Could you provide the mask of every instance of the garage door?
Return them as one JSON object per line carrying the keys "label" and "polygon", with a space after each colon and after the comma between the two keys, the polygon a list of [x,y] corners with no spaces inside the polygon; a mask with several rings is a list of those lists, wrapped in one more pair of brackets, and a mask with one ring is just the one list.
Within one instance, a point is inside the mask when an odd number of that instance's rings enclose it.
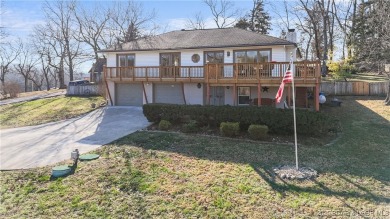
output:
{"label": "garage door", "polygon": [[173,84],[175,85],[169,84],[155,84],[154,87],[154,102],[157,103],[163,103],[180,104],[184,104],[184,99],[183,95],[182,86],[181,84]]}
{"label": "garage door", "polygon": [[115,105],[120,106],[142,106],[143,104],[143,91],[142,84],[138,84],[134,83],[132,84],[116,84],[116,89],[115,96],[116,102],[115,100]]}

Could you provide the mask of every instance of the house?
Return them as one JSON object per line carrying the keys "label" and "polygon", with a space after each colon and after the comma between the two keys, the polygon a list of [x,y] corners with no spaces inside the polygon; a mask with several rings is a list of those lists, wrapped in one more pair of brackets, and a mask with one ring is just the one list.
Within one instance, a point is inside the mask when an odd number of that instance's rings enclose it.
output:
{"label": "house", "polygon": [[[235,106],[248,105],[272,105],[282,108],[291,104],[291,88],[289,84],[284,93],[285,103],[275,104],[274,98],[285,72],[288,68],[291,54],[294,60],[300,55],[297,51],[297,47],[294,41],[296,37],[294,32],[290,29],[286,40],[281,39],[236,28],[220,29],[186,30],[168,32],[160,35],[144,38],[123,44],[116,48],[109,48],[102,51],[107,59],[107,64],[104,68],[104,79],[106,83],[109,101],[113,105],[131,105],[138,106],[149,103],[197,104],[206,105],[231,105]],[[319,61],[296,61],[294,63],[297,105],[301,107],[310,107],[319,110],[320,65]],[[307,100],[310,93],[314,100]]]}
{"label": "house", "polygon": [[106,64],[107,61],[106,58],[98,58],[97,62],[93,63],[93,64],[90,70],[88,71],[89,75],[90,75],[88,80],[90,80],[92,82],[100,82],[102,79],[103,68]]}

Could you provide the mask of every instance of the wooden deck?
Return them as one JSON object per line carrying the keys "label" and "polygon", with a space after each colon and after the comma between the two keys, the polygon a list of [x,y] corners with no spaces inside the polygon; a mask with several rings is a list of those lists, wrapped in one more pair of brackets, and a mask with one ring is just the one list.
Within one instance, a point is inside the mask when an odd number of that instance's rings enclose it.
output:
{"label": "wooden deck", "polygon": [[[280,84],[285,72],[289,67],[289,62],[268,62],[264,63],[242,63],[208,64],[204,66],[171,66],[167,67],[159,66],[116,67],[104,67],[105,80],[128,82],[173,82],[196,83],[206,83],[211,86],[215,86],[227,84],[254,84],[271,85]],[[305,61],[294,63],[295,73],[295,82],[297,86],[314,86],[319,83],[321,79],[320,70],[320,62],[314,62]]]}

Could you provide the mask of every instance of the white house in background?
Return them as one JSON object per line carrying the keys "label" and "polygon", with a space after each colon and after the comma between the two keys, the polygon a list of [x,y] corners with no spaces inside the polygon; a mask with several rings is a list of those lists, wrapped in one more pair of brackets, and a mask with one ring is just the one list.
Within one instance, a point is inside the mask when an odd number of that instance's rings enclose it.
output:
{"label": "white house in background", "polygon": [[[224,29],[184,30],[170,32],[155,36],[145,38],[123,44],[115,48],[109,48],[101,51],[107,59],[107,64],[104,68],[104,78],[107,86],[109,102],[113,105],[130,105],[139,106],[150,103],[198,104],[205,105],[232,105],[236,106],[247,105],[275,105],[274,98],[285,72],[288,68],[291,54],[294,60],[297,106],[319,109],[318,95],[320,79],[320,63],[307,61],[296,62],[297,50],[293,29],[288,32],[289,41],[236,28],[228,28]],[[285,103],[275,104],[280,108],[291,103],[291,90],[288,85],[284,93]],[[308,99],[310,93],[314,100]]]}

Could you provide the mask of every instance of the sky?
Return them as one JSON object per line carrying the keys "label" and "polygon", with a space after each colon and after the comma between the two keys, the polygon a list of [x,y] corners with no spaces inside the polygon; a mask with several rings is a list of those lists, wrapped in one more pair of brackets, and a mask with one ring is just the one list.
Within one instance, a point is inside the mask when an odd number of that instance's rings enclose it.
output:
{"label": "sky", "polygon": [[[141,2],[145,10],[154,9],[158,13],[156,18],[163,30],[169,30],[182,29],[184,24],[187,19],[193,17],[197,12],[201,11],[203,16],[207,19],[211,20],[211,15],[210,11],[204,3],[200,0],[183,0],[179,1],[167,0],[136,0],[136,2]],[[1,0],[5,2],[5,7],[1,10],[5,12],[1,17],[1,26],[5,26],[12,35],[21,35],[19,36],[27,35],[34,25],[43,23],[42,3],[45,1],[35,0]],[[241,9],[245,12],[249,11],[252,6],[252,0],[233,0],[236,7]],[[90,6],[94,5],[94,3],[111,3],[114,1],[104,1],[82,0],[78,0],[83,4]]]}
{"label": "sky", "polygon": [[[185,27],[186,20],[194,17],[196,13],[201,12],[203,17],[206,19],[206,27],[209,28],[217,27],[213,24],[211,13],[207,6],[200,0],[183,0],[179,1],[169,0],[135,0],[136,2],[140,2],[142,4],[145,11],[153,9],[157,12],[156,20],[160,27],[160,32],[164,32],[186,28]],[[42,5],[44,1],[38,0],[3,0],[5,6],[1,9],[2,13],[0,17],[0,26],[5,27],[11,38],[15,38],[19,37],[23,39],[27,39],[32,30],[35,25],[44,23],[44,16],[42,12]],[[252,0],[232,0],[237,8],[241,9],[246,14],[252,7]],[[81,3],[91,7],[96,3],[105,4],[113,3],[113,1],[105,1],[79,0]],[[266,8],[271,15],[272,20],[276,21],[277,17],[273,12],[275,8],[270,5],[266,5]],[[280,30],[276,28],[271,31],[270,35],[278,36],[280,34]],[[87,65],[83,67],[82,71],[89,71],[88,66]],[[269,0],[269,2],[273,2],[274,6],[276,1]]]}

